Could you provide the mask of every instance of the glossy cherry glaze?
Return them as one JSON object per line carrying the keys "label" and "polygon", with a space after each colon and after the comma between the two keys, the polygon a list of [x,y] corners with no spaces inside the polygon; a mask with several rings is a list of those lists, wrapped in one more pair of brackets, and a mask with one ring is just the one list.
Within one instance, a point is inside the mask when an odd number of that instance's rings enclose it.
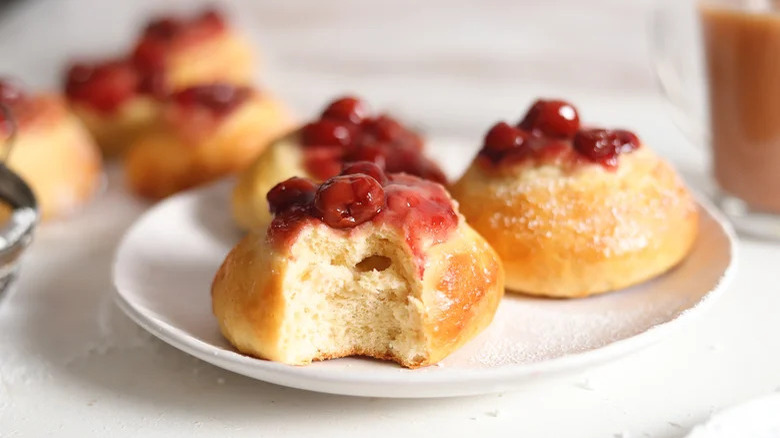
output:
{"label": "glossy cherry glaze", "polygon": [[104,63],[92,64],[81,63],[72,65],[67,72],[65,90],[66,94],[70,100],[85,103],[99,112],[115,112],[124,102],[138,93],[141,80],[140,74],[129,62],[121,61],[109,61]]}
{"label": "glossy cherry glaze", "polygon": [[175,93],[171,96],[171,100],[181,109],[193,111],[204,110],[217,117],[224,117],[228,115],[251,97],[252,91],[250,87],[219,83],[221,84],[217,84],[199,85],[186,88]]}
{"label": "glossy cherry glaze", "polygon": [[579,116],[575,107],[567,102],[559,100],[538,100],[531,107],[520,123],[516,127],[503,122],[497,123],[487,133],[477,159],[484,169],[493,169],[525,163],[553,164],[572,170],[589,163],[597,163],[609,169],[616,168],[620,153],[628,153],[640,147],[640,142],[636,134],[623,130],[585,129],[580,128]]}
{"label": "glossy cherry glaze", "polygon": [[369,175],[360,173],[335,176],[322,183],[315,194],[314,203],[314,210],[318,216],[324,223],[333,228],[350,228],[356,226],[372,219],[385,207],[385,193],[381,183]]}
{"label": "glossy cherry glaze", "polygon": [[310,175],[320,180],[324,180],[337,174],[340,170],[343,163],[355,161],[371,161],[390,173],[404,172],[442,183],[446,183],[446,177],[436,164],[422,154],[423,144],[422,139],[390,116],[384,115],[372,116],[363,102],[355,97],[344,97],[335,100],[328,105],[319,119],[304,126],[300,132],[300,140],[305,149],[304,154],[304,165]]}
{"label": "glossy cherry glaze", "polygon": [[266,196],[269,203],[271,213],[275,214],[294,207],[306,206],[313,200],[319,185],[307,179],[297,177],[293,177],[278,184],[271,189]]}
{"label": "glossy cherry glaze", "polygon": [[535,102],[527,112],[525,116],[518,126],[524,130],[530,132],[538,132],[540,135],[553,138],[570,138],[577,132],[580,126],[579,116],[575,107],[566,101],[560,100],[540,100]]}
{"label": "glossy cherry glaze", "polygon": [[634,133],[624,130],[586,129],[578,132],[573,139],[573,145],[574,149],[592,161],[599,162],[606,166],[616,166],[618,155],[622,153],[627,153],[637,149],[640,145],[639,139]]}
{"label": "glossy cherry glaze", "polygon": [[268,239],[280,250],[288,249],[301,227],[307,224],[323,223],[335,230],[347,233],[360,229],[360,225],[369,222],[376,226],[389,225],[400,231],[415,257],[421,276],[424,266],[423,245],[441,243],[458,226],[458,217],[446,192],[441,185],[407,174],[385,174],[379,166],[369,162],[356,162],[345,166],[341,174],[328,179],[319,186],[306,179],[293,178],[280,183],[269,192],[267,197],[271,211],[275,216],[268,230]]}

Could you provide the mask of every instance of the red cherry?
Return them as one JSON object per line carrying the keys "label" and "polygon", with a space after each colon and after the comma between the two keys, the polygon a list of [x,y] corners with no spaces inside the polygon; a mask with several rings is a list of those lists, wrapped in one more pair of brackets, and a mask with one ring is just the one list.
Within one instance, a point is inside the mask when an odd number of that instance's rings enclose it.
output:
{"label": "red cherry", "polygon": [[640,144],[640,141],[637,135],[630,131],[624,130],[613,130],[619,144],[619,152],[624,153],[630,152],[639,148]]}
{"label": "red cherry", "polygon": [[367,140],[373,139],[381,141],[395,141],[408,131],[396,120],[386,115],[382,115],[376,118],[365,120],[361,125],[362,131],[365,136],[369,137]]}
{"label": "red cherry", "polygon": [[358,161],[345,164],[341,172],[341,175],[359,174],[364,174],[370,176],[384,186],[387,182],[387,177],[384,171],[375,163],[366,161]]}
{"label": "red cherry", "polygon": [[352,133],[350,129],[345,123],[329,119],[325,119],[319,121],[307,124],[302,128],[301,135],[301,141],[304,146],[347,146],[351,144],[353,139]]}
{"label": "red cherry", "polygon": [[410,164],[405,172],[418,176],[424,179],[445,185],[448,183],[447,178],[443,171],[432,161],[422,156],[418,156],[416,160]]}
{"label": "red cherry", "polygon": [[619,143],[616,136],[613,131],[602,129],[589,129],[579,131],[575,136],[573,142],[574,149],[589,159],[595,161],[610,165],[614,164],[619,151]]}
{"label": "red cherry", "polygon": [[499,122],[491,128],[485,136],[483,148],[481,152],[489,157],[495,162],[499,161],[511,151],[519,150],[525,147],[528,141],[528,134],[523,130],[511,126],[505,122]]}
{"label": "red cherry", "polygon": [[370,220],[381,211],[385,203],[385,193],[380,183],[370,176],[363,174],[351,174],[353,175],[336,176],[323,183],[317,191],[314,200],[314,205],[322,220],[328,225],[334,228],[347,228],[355,226]]}
{"label": "red cherry", "polygon": [[332,119],[355,124],[360,124],[368,115],[368,107],[360,100],[353,97],[345,97],[332,101],[324,111],[320,117],[324,119]]}
{"label": "red cherry", "polygon": [[172,97],[173,101],[182,107],[187,108],[199,107],[204,108],[217,115],[225,115],[229,113],[244,102],[250,97],[252,92],[249,87],[226,84],[210,84],[193,86],[182,90],[176,93]]}
{"label": "red cherry", "polygon": [[161,99],[167,97],[169,93],[169,88],[164,71],[155,69],[155,70],[146,71],[142,74],[138,88],[139,93],[148,94]]}
{"label": "red cherry", "polygon": [[562,138],[570,138],[577,132],[580,126],[579,117],[576,108],[568,102],[560,100],[537,100],[528,111],[523,119],[518,126],[523,129],[530,131],[537,130],[549,137]]}
{"label": "red cherry", "polygon": [[165,71],[165,64],[169,49],[169,45],[167,41],[153,38],[143,38],[136,46],[133,50],[131,55],[131,59],[134,65],[143,71]]}
{"label": "red cherry", "polygon": [[20,84],[17,81],[6,78],[0,78],[0,102],[9,105],[15,104],[25,99],[25,95]]}
{"label": "red cherry", "polygon": [[77,64],[69,69],[66,80],[66,94],[72,99],[86,102],[96,109],[109,112],[115,110],[125,101],[136,93],[140,79],[138,73],[129,63],[121,62],[109,62],[97,65]]}
{"label": "red cherry", "polygon": [[215,30],[223,30],[226,26],[226,22],[224,17],[222,13],[216,9],[210,8],[212,9],[207,9],[201,12],[200,16],[197,18],[197,22],[201,25],[207,28]]}
{"label": "red cherry", "polygon": [[168,16],[160,17],[149,22],[143,32],[143,37],[165,40],[169,40],[175,37],[183,29],[184,24],[181,20]]}
{"label": "red cherry", "polygon": [[388,155],[388,149],[386,145],[381,143],[375,143],[377,144],[364,145],[351,149],[345,157],[346,160],[351,161],[366,161],[371,162],[384,169],[386,166]]}
{"label": "red cherry", "polygon": [[582,154],[593,161],[598,161],[608,165],[614,165],[618,154],[632,151],[638,148],[640,144],[638,137],[630,131],[620,130],[591,129],[580,131],[575,135],[573,144],[575,149]]}
{"label": "red cherry", "polygon": [[318,186],[313,182],[305,178],[293,177],[276,185],[268,192],[266,197],[269,203],[270,211],[273,214],[286,210],[294,206],[302,206],[311,202],[314,198]]}
{"label": "red cherry", "polygon": [[342,168],[343,148],[335,146],[310,146],[304,149],[304,166],[308,173],[314,178],[322,181],[339,174]]}

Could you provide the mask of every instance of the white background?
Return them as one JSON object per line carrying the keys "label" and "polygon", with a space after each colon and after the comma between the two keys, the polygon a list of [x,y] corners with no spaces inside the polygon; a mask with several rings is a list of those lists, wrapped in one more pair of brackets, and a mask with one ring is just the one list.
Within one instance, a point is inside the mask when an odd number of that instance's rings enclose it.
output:
{"label": "white background", "polygon": [[[780,389],[780,291],[778,269],[780,246],[743,239],[736,281],[707,315],[690,328],[647,350],[580,374],[539,382],[513,393],[476,397],[434,400],[377,400],[314,394],[261,383],[202,363],[152,338],[126,318],[111,302],[110,259],[123,230],[148,206],[123,192],[119,175],[114,172],[108,191],[77,216],[41,226],[15,290],[0,299],[0,437],[78,436],[337,436],[443,435],[593,437],[678,437],[719,408]],[[371,2],[355,0],[310,1],[302,2],[230,2],[229,9],[262,52],[264,72],[257,77],[304,118],[334,94],[350,90],[365,96],[377,107],[392,109],[434,135],[455,135],[476,146],[487,125],[501,118],[516,119],[535,95],[564,96],[578,103],[585,119],[632,127],[652,146],[674,161],[694,186],[706,187],[704,156],[677,133],[655,89],[647,44],[648,1],[415,1]],[[27,0],[0,17],[0,72],[18,75],[35,88],[57,88],[65,61],[77,55],[115,54],[126,47],[139,22],[152,8],[186,8],[192,2]],[[452,152],[471,155],[473,147]]]}

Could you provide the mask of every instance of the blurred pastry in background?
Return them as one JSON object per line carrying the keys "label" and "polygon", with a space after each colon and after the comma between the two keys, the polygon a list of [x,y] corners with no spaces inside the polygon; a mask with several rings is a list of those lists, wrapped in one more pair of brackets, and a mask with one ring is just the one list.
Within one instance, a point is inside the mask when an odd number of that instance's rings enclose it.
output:
{"label": "blurred pastry in background", "polygon": [[156,82],[155,86],[175,90],[202,83],[222,82],[245,84],[252,82],[253,68],[253,51],[249,43],[230,28],[223,15],[211,8],[194,17],[188,18],[169,16],[163,16],[152,19],[147,25],[131,52],[130,59],[149,81]]}
{"label": "blurred pastry in background", "polygon": [[406,173],[446,185],[446,177],[438,165],[424,155],[424,142],[420,136],[386,114],[372,114],[364,102],[354,97],[342,97],[331,102],[317,119],[305,125],[292,134],[277,141],[268,147],[240,177],[232,197],[233,216],[239,226],[245,229],[263,229],[271,220],[266,193],[279,182],[294,176],[309,178],[320,182],[338,174],[345,163],[357,161],[371,161],[390,173]]}
{"label": "blurred pastry in background", "polygon": [[141,134],[154,126],[160,115],[160,102],[173,92],[192,85],[218,83],[249,84],[252,78],[252,49],[248,43],[230,29],[222,15],[213,10],[207,10],[192,18],[158,17],[149,22],[129,54],[120,58],[97,62],[80,62],[72,64],[66,73],[65,92],[76,113],[84,122],[107,156],[120,155]]}
{"label": "blurred pastry in background", "polygon": [[672,268],[688,254],[697,236],[698,210],[695,201],[674,169],[629,131],[581,126],[577,109],[567,102],[558,100],[538,100],[518,125],[498,123],[488,131],[481,150],[465,174],[450,190],[466,219],[499,253],[506,268],[507,289],[530,294],[557,297],[580,297],[624,288],[652,278]]}
{"label": "blurred pastry in background", "polygon": [[263,149],[271,140],[284,134],[291,129],[292,123],[287,111],[277,100],[263,92],[250,87],[221,83],[189,87],[174,93],[162,104],[160,121],[155,127],[139,136],[130,146],[124,158],[126,180],[133,191],[146,198],[158,199],[244,169]]}
{"label": "blurred pastry in background", "polygon": [[107,156],[119,155],[136,137],[153,126],[159,116],[159,100],[166,94],[165,90],[146,80],[130,62],[122,60],[115,60],[96,64],[80,63],[72,65],[67,74],[65,92],[73,110],[82,120]]}
{"label": "blurred pastry in background", "polygon": [[71,112],[63,98],[52,94],[27,94],[19,84],[11,80],[0,78],[0,102],[5,110],[0,112],[0,146],[7,157],[7,166],[17,172],[31,187],[37,198],[42,217],[46,219],[67,214],[89,200],[98,190],[102,182],[102,164],[99,150],[82,124]]}

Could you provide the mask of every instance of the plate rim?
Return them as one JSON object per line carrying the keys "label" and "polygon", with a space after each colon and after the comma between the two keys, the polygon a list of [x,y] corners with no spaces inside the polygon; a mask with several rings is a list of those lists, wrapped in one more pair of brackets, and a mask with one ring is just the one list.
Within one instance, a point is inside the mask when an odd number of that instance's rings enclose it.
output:
{"label": "plate rim", "polygon": [[[394,374],[349,374],[339,370],[294,366],[256,358],[219,347],[189,335],[178,328],[155,317],[151,311],[131,302],[124,294],[118,278],[118,265],[132,235],[157,211],[172,203],[183,202],[202,193],[207,193],[229,183],[229,179],[181,193],[156,204],[139,217],[125,232],[115,250],[111,271],[114,300],[118,307],[139,326],[167,344],[213,365],[265,382],[312,391],[345,395],[377,397],[377,392],[367,388],[351,388],[355,385],[393,386],[394,396],[383,393],[381,397],[442,397],[490,393],[503,391],[513,383],[535,375],[554,375],[602,363],[637,351],[659,342],[672,332],[683,328],[709,309],[714,301],[722,295],[735,276],[738,257],[737,237],[733,228],[722,213],[701,193],[693,191],[698,206],[716,222],[729,244],[729,263],[718,279],[716,285],[691,307],[686,308],[674,317],[636,334],[587,351],[566,354],[552,359],[524,364],[508,364],[486,369],[460,369],[430,373],[421,373],[399,367]],[[418,395],[421,384],[439,387],[456,383],[464,386],[440,395]],[[482,385],[493,382],[505,386],[498,388],[473,389],[473,385]]]}

